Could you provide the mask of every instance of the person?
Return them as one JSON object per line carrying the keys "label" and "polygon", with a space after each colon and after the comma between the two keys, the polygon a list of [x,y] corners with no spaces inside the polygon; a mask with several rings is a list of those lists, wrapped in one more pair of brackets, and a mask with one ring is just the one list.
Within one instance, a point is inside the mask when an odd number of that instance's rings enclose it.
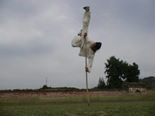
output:
{"label": "person", "polygon": [[[80,56],[86,57],[85,50],[86,47],[87,51],[88,65],[89,66],[85,67],[86,72],[89,72],[90,74],[93,63],[94,58],[96,51],[100,49],[102,44],[101,42],[95,42],[89,39],[87,35],[88,31],[88,29],[90,18],[90,8],[87,6],[82,8],[86,11],[85,12],[83,18],[83,27],[81,31],[76,35],[72,41],[72,47],[80,47],[79,57]],[[85,43],[85,39],[87,39],[87,42],[85,46]]]}

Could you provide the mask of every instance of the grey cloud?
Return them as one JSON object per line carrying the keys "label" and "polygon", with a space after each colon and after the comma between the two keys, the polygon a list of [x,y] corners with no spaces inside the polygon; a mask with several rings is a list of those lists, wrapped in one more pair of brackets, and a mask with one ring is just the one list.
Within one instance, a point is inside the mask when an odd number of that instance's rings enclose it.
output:
{"label": "grey cloud", "polygon": [[3,57],[6,58],[21,57],[36,56],[36,57],[42,55],[48,54],[50,53],[51,55],[54,49],[54,46],[53,46],[48,43],[44,43],[41,41],[40,41],[34,40],[36,41],[26,43],[24,44],[16,44],[12,43],[6,44],[1,44],[0,47],[0,55],[2,59]]}

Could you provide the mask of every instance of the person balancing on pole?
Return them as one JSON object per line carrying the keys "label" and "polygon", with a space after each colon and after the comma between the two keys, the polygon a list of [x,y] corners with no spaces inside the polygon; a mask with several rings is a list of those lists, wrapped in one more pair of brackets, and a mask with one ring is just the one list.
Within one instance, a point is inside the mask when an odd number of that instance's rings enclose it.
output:
{"label": "person balancing on pole", "polygon": [[[76,35],[72,41],[72,47],[79,47],[80,49],[79,56],[81,56],[85,57],[85,63],[86,67],[85,65],[86,76],[86,80],[87,94],[88,92],[88,87],[87,72],[89,72],[90,74],[93,63],[94,58],[96,51],[100,49],[102,44],[101,42],[95,42],[89,39],[88,36],[88,28],[90,20],[91,15],[90,11],[90,7],[88,6],[86,6],[82,8],[86,11],[85,12],[83,18],[83,27],[80,32]],[[88,67],[87,64],[87,57],[88,59]]]}

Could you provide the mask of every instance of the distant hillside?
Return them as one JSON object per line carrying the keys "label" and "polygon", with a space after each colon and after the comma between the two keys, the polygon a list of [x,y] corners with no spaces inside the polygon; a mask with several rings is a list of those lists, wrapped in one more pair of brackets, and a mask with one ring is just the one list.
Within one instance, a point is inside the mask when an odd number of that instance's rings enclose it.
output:
{"label": "distant hillside", "polygon": [[139,81],[145,84],[147,88],[151,88],[149,89],[154,88],[155,88],[155,77],[154,76],[150,76],[148,77],[143,78],[145,79],[140,79]]}

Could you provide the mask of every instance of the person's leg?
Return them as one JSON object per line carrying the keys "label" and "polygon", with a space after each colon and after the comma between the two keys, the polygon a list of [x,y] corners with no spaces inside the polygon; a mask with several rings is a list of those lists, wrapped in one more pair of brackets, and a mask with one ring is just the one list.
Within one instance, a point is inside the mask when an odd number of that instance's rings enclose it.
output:
{"label": "person's leg", "polygon": [[[90,20],[91,14],[89,10],[89,7],[84,7],[85,11],[83,18],[83,24],[82,33],[82,37],[83,37],[85,33],[88,33],[88,28]],[[87,35],[88,35],[89,34],[87,34]]]}
{"label": "person's leg", "polygon": [[79,35],[75,36],[73,40],[72,41],[72,47],[80,47],[81,45],[81,36],[77,36]]}

